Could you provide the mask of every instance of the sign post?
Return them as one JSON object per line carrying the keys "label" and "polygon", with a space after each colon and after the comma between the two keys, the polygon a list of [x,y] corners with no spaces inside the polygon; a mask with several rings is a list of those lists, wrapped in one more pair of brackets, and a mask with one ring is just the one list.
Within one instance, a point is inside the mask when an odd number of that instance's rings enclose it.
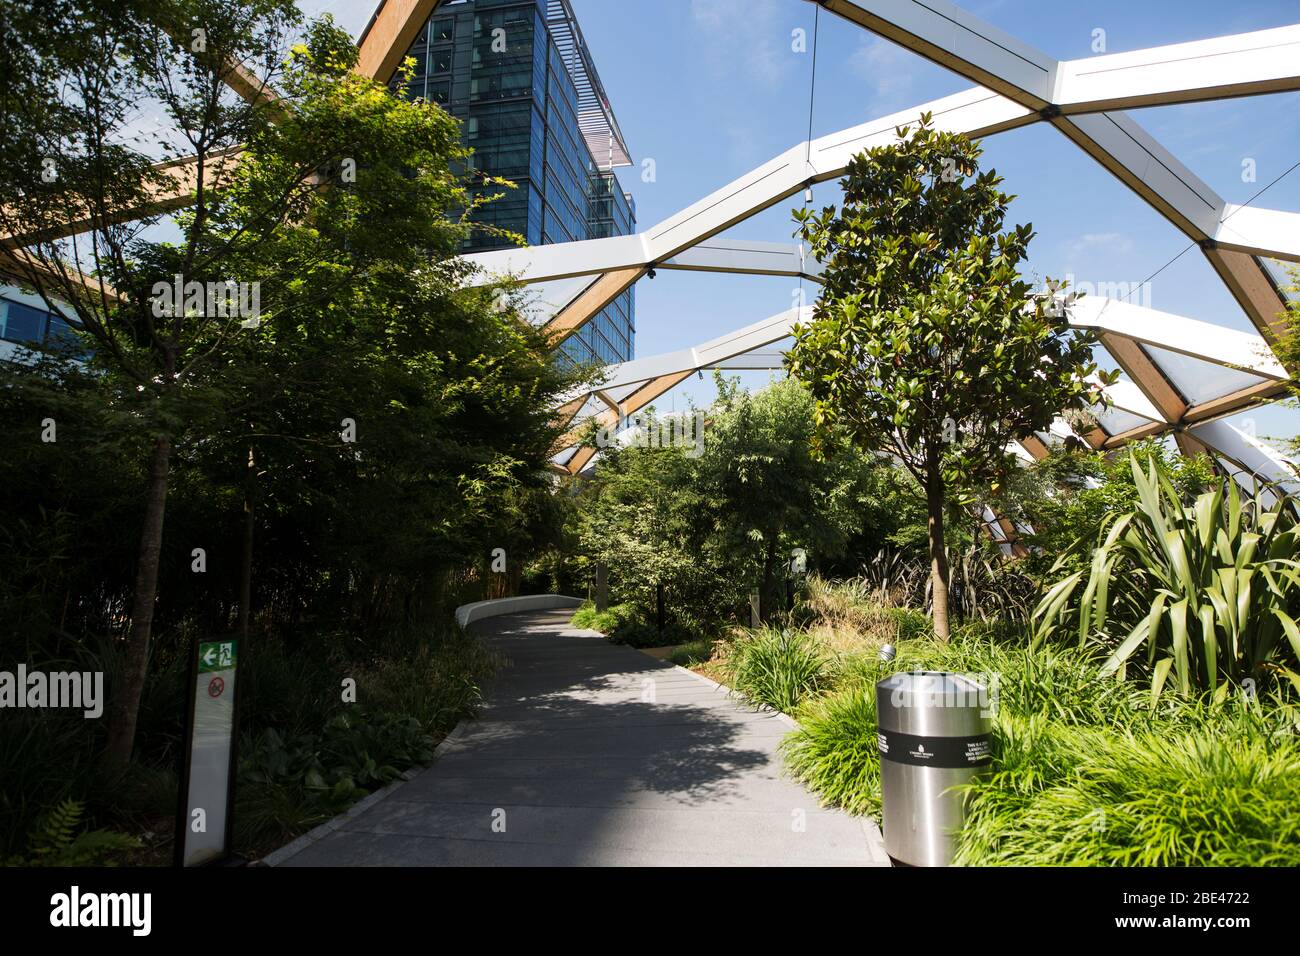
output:
{"label": "sign post", "polygon": [[238,665],[238,641],[231,639],[195,642],[191,661],[184,763],[181,777],[175,847],[175,865],[185,867],[217,862],[230,856],[233,831],[232,822],[237,745],[236,697]]}

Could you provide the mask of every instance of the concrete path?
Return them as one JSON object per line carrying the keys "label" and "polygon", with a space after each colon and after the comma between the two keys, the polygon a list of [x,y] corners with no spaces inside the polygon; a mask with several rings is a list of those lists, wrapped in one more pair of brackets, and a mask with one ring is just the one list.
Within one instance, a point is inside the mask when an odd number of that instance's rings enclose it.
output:
{"label": "concrete path", "polygon": [[611,645],[598,634],[569,627],[567,610],[520,613],[482,621],[473,628],[511,661],[489,688],[481,719],[465,723],[444,743],[433,766],[267,859],[277,865],[505,865],[883,865],[888,862],[875,824],[819,807],[815,796],[781,775],[777,746],[793,724],[782,715],[752,711],[707,680],[630,648]]}

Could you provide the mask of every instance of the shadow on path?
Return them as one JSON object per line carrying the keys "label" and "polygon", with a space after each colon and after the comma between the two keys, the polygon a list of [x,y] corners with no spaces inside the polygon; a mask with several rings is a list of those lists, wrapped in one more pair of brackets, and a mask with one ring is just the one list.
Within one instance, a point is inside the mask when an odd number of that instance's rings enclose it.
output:
{"label": "shadow on path", "polygon": [[598,634],[569,627],[570,610],[532,612],[487,619],[473,626],[487,644],[510,660],[488,689],[480,719],[462,724],[442,748],[435,764],[280,865],[867,865],[885,860],[874,825],[818,806],[816,798],[780,775],[777,745],[793,725],[779,714],[753,711],[701,678],[629,648],[611,645]]}

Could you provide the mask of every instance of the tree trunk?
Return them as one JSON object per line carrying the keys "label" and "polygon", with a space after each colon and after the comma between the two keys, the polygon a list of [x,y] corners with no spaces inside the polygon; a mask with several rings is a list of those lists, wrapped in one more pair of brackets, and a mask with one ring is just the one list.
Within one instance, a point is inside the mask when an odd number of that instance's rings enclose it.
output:
{"label": "tree trunk", "polygon": [[239,632],[241,640],[247,642],[251,612],[251,582],[254,547],[255,517],[255,462],[253,450],[250,446],[248,453],[244,502],[244,519],[240,574]]}
{"label": "tree trunk", "polygon": [[658,582],[656,586],[656,614],[657,630],[661,646],[664,631],[665,621],[665,589],[662,582]]}
{"label": "tree trunk", "polygon": [[773,532],[768,540],[764,560],[762,584],[760,590],[760,608],[759,615],[762,622],[767,623],[773,615],[776,603],[773,599],[772,588],[772,581],[775,568],[776,552],[779,540],[779,532]]}
{"label": "tree trunk", "polygon": [[156,599],[169,471],[171,445],[168,436],[159,436],[155,441],[150,459],[144,520],[140,538],[131,620],[122,672],[109,712],[106,748],[106,757],[111,766],[122,769],[129,761],[133,748],[139,708],[145,682]]}
{"label": "tree trunk", "polygon": [[486,563],[487,587],[486,597],[490,600],[502,598],[507,595],[507,573],[495,571],[492,566],[493,562],[490,557]]}
{"label": "tree trunk", "polygon": [[927,526],[930,558],[933,611],[933,624],[936,637],[940,642],[947,642],[949,638],[949,569],[944,540],[944,485],[938,453],[927,454],[926,471],[926,491],[928,515]]}
{"label": "tree trunk", "polygon": [[608,610],[608,565],[603,561],[597,561],[595,568],[595,593],[594,600],[596,611],[602,613]]}

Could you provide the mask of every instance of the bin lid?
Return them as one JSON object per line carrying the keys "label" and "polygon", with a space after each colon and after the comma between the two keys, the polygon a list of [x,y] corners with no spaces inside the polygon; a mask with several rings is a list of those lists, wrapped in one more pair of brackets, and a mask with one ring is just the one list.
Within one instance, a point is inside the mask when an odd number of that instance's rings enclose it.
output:
{"label": "bin lid", "polygon": [[946,698],[958,695],[976,693],[986,690],[985,686],[968,675],[952,672],[919,670],[897,673],[879,682],[879,687],[914,698],[920,695],[940,695]]}
{"label": "bin lid", "polygon": [[910,671],[895,674],[877,683],[877,716],[880,729],[925,736],[967,736],[990,732],[993,705],[987,685],[969,675],[943,671]]}

